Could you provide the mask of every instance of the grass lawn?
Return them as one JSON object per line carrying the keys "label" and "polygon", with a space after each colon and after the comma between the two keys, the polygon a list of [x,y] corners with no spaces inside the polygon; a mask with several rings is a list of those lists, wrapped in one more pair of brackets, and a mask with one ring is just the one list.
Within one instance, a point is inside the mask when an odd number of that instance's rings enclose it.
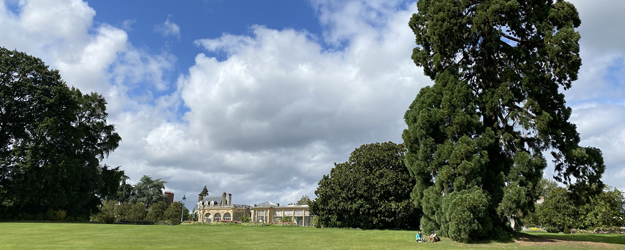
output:
{"label": "grass lawn", "polygon": [[413,231],[380,230],[327,229],[268,226],[264,227],[195,225],[177,226],[155,225],[123,225],[52,223],[0,223],[0,249],[189,249],[193,248],[200,249],[464,249],[468,248],[477,249],[589,249],[604,248],[625,249],[625,235],[600,238],[604,235],[592,239],[604,242],[622,243],[618,244],[598,243],[550,239],[559,235],[550,234],[542,236],[526,235],[530,239],[507,243],[490,242],[475,244],[462,244],[446,239],[436,243],[415,243]]}
{"label": "grass lawn", "polygon": [[581,241],[600,242],[617,244],[621,244],[625,245],[625,234],[566,234],[544,233],[530,233],[530,234],[538,236],[546,237],[564,240]]}

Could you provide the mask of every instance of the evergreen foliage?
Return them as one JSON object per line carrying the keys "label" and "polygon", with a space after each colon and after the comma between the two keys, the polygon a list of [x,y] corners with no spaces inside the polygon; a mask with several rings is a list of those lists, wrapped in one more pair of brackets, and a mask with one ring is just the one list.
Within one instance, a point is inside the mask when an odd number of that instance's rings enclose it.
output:
{"label": "evergreen foliage", "polygon": [[310,197],[309,199],[308,195],[304,195],[294,204],[297,205],[309,205],[311,202]]}
{"label": "evergreen foliage", "polygon": [[132,204],[140,203],[144,203],[147,208],[151,207],[152,204],[161,201],[165,201],[165,197],[162,190],[166,187],[163,185],[167,182],[160,179],[155,179],[153,180],[150,176],[144,175],[141,179],[133,188],[133,192],[128,201]]}
{"label": "evergreen foliage", "polygon": [[581,23],[576,8],[566,1],[540,0],[519,1],[513,0],[421,0],[416,3],[419,11],[410,18],[409,26],[415,34],[417,47],[413,50],[412,59],[435,83],[430,87],[422,88],[404,117],[408,127],[402,135],[407,149],[405,164],[416,181],[412,194],[415,204],[424,210],[420,229],[427,231],[437,229],[440,234],[462,242],[499,237],[511,230],[509,220],[516,220],[534,209],[534,203],[540,194],[538,186],[547,163],[542,153],[549,150],[554,158],[555,170],[554,179],[567,185],[573,193],[574,201],[601,192],[602,184],[600,178],[605,169],[600,149],[578,146],[580,139],[575,126],[569,120],[572,110],[565,105],[564,95],[558,89],[568,89],[576,79],[581,63],[579,55],[579,33],[575,30]]}
{"label": "evergreen foliage", "polygon": [[315,192],[318,198],[310,202],[310,210],[312,214],[317,216],[319,223],[326,227],[347,227],[368,229],[397,228],[414,228],[418,221],[420,212],[414,205],[410,198],[410,190],[415,184],[404,164],[404,156],[405,150],[403,145],[390,142],[363,145],[352,152],[348,162],[335,164],[329,175],[324,175],[320,181],[318,188]]}
{"label": "evergreen foliage", "polygon": [[123,173],[120,169],[100,165],[100,161],[118,147],[121,138],[114,130],[114,126],[107,123],[106,100],[97,93],[83,94],[77,89],[68,87],[63,81],[57,70],[51,70],[39,59],[21,52],[13,51],[0,47],[0,217],[7,219],[23,219],[45,215],[47,210],[66,211],[68,216],[79,218],[86,218],[95,211],[102,200],[114,196]]}
{"label": "evergreen foliage", "polygon": [[209,195],[209,191],[208,191],[206,186],[204,186],[204,187],[200,194],[198,194],[202,196],[200,197],[205,197]]}

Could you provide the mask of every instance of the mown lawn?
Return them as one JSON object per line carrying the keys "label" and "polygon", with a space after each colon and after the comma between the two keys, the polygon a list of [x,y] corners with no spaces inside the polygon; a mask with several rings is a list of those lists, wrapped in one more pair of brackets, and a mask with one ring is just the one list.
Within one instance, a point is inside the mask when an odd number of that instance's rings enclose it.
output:
{"label": "mown lawn", "polygon": [[544,233],[529,233],[537,236],[559,239],[563,240],[580,241],[600,242],[616,244],[621,244],[625,245],[625,234],[566,234]]}
{"label": "mown lawn", "polygon": [[[203,225],[168,226],[164,225],[121,225],[54,223],[0,223],[0,249],[196,249],[467,249],[566,249],[619,248],[625,249],[625,245],[596,243],[582,244],[578,241],[555,241],[536,236],[530,236],[540,241],[517,242],[505,243],[491,242],[475,244],[462,244],[446,239],[436,243],[415,243],[414,238],[414,231],[385,230],[324,229],[310,228],[284,227],[211,226]],[[622,243],[625,236],[610,238],[609,242]]]}

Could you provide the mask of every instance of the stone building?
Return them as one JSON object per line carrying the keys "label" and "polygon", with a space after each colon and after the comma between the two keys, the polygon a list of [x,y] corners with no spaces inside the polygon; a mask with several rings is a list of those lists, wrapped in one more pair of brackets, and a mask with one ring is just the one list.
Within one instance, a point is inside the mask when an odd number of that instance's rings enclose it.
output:
{"label": "stone building", "polygon": [[250,216],[250,206],[237,204],[232,204],[232,194],[227,194],[223,192],[222,196],[204,196],[198,195],[198,199],[196,207],[193,209],[198,216],[198,221],[210,223],[214,221],[229,220],[237,221],[244,215]]}
{"label": "stone building", "polygon": [[278,202],[277,204],[268,201],[259,204],[255,204],[252,210],[252,215],[251,217],[253,222],[260,222],[271,223],[278,222],[282,217],[287,216],[291,217],[293,222],[297,223],[300,226],[310,226],[309,205],[289,205],[285,207],[281,207]]}

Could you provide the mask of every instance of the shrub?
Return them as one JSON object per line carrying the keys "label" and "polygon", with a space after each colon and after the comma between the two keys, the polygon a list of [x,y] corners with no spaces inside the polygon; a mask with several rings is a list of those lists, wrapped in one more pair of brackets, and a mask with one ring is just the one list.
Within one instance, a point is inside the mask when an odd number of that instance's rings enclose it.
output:
{"label": "shrub", "polygon": [[565,234],[571,234],[571,232],[568,226],[565,226],[563,232]]}
{"label": "shrub", "polygon": [[278,223],[273,223],[272,226],[276,226],[289,227],[298,227],[298,224],[297,224],[293,222],[276,222]]}
{"label": "shrub", "polygon": [[561,231],[556,227],[543,227],[543,231],[544,230],[549,233],[557,233]]}
{"label": "shrub", "polygon": [[240,218],[241,222],[245,223],[249,223],[251,220],[251,218],[247,215],[242,215]]}

